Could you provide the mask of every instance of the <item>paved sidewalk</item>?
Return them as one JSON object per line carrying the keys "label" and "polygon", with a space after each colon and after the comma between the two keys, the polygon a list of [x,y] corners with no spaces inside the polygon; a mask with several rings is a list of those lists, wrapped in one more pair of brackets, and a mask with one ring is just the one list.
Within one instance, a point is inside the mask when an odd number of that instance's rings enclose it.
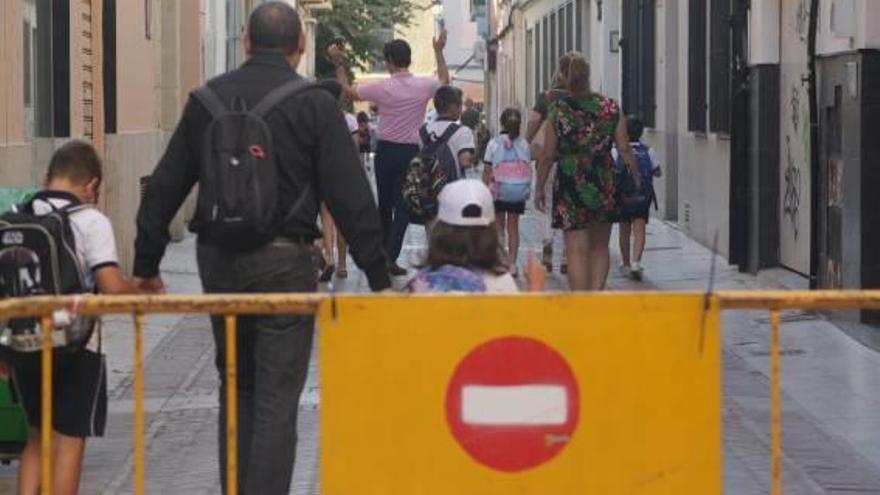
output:
{"label": "paved sidewalk", "polygon": [[[880,493],[880,394],[880,355],[857,343],[818,315],[800,312],[785,312],[783,325],[784,449],[785,494]],[[216,455],[217,376],[213,364],[213,344],[205,317],[148,317],[146,335],[148,474],[148,493],[219,494]],[[730,495],[769,493],[768,400],[768,315],[764,312],[725,312],[724,321],[725,489]],[[90,442],[81,494],[132,493],[131,429],[132,421],[130,317],[109,319],[106,332],[111,398],[108,437]],[[706,290],[712,254],[667,224],[653,222],[649,226],[645,281],[639,284],[619,276],[615,254],[609,286],[611,290]],[[300,440],[292,494],[318,494],[318,359],[314,357],[300,410]],[[171,246],[162,269],[171,293],[194,293],[200,290],[194,259],[194,243],[191,237],[183,243]],[[795,288],[803,281],[782,271],[766,272],[757,278],[739,273],[719,260],[716,281],[717,289]],[[541,247],[538,220],[531,212],[523,220],[523,252]],[[403,259],[416,263],[424,250],[424,230],[413,227],[408,234]],[[336,290],[362,292],[368,290],[364,276],[351,265],[349,280],[335,280]],[[0,493],[13,493],[14,467],[0,467]],[[556,270],[550,277],[551,290],[564,290],[565,280]]]}

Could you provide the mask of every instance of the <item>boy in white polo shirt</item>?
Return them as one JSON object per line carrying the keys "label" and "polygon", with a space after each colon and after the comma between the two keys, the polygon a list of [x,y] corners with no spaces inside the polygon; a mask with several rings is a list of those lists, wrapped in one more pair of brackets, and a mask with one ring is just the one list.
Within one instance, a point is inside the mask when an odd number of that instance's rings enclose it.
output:
{"label": "boy in white polo shirt", "polygon": [[[81,351],[54,354],[53,405],[53,494],[76,494],[78,489],[86,437],[103,435],[107,411],[106,367],[100,346],[100,328]],[[103,174],[101,162],[92,146],[82,141],[72,141],[59,148],[51,159],[43,189],[25,206],[38,216],[73,206],[97,204]],[[119,266],[113,229],[109,219],[94,207],[73,210],[69,215],[78,262],[87,290],[95,290],[104,294],[121,294],[137,292],[134,286],[122,273]],[[27,445],[22,455],[19,471],[19,493],[34,494],[40,492],[41,464],[41,353],[26,353],[16,360],[12,369],[12,377],[26,413],[31,429]]]}

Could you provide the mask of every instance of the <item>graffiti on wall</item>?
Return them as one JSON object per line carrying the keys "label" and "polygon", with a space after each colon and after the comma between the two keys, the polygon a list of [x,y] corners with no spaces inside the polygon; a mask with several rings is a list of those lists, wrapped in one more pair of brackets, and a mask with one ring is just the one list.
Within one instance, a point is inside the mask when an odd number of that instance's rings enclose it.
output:
{"label": "graffiti on wall", "polygon": [[807,39],[809,34],[810,0],[786,0],[781,3],[782,21],[781,25],[780,96],[780,121],[779,178],[780,260],[783,265],[802,273],[808,273],[810,266],[810,241],[811,230],[810,147],[810,107],[806,82],[808,60]]}
{"label": "graffiti on wall", "polygon": [[784,171],[784,185],[785,189],[783,203],[783,212],[784,218],[788,220],[793,230],[794,239],[797,240],[799,236],[799,219],[801,196],[801,170],[797,166],[791,150],[791,138],[788,134],[786,137],[786,167]]}

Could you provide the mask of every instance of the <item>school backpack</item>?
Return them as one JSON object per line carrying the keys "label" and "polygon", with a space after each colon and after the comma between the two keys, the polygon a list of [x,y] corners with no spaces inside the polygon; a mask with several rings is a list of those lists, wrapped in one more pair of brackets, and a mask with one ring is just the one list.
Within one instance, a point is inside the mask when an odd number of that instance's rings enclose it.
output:
{"label": "school backpack", "polygon": [[623,214],[637,214],[650,207],[651,203],[656,200],[653,185],[654,171],[648,148],[640,142],[632,145],[633,153],[638,163],[639,174],[641,181],[641,188],[636,190],[634,179],[622,158],[618,156],[618,199]]}
{"label": "school backpack", "polygon": [[532,171],[529,161],[529,157],[517,146],[515,141],[506,136],[499,136],[496,140],[498,145],[492,158],[492,167],[493,177],[490,188],[496,201],[508,203],[523,203],[530,197],[532,178]]}
{"label": "school backpack", "polygon": [[[38,193],[32,200],[0,216],[0,298],[23,297],[45,295],[59,295],[82,294],[88,292],[83,276],[81,264],[76,252],[75,240],[69,216],[91,206],[73,202],[62,208],[57,207],[49,201],[44,193]],[[42,346],[41,326],[38,317],[12,319],[0,322],[0,355],[7,355],[11,352],[38,352]],[[65,312],[55,312],[54,347],[72,351],[79,350],[87,343],[95,328],[96,318],[71,315]],[[34,203],[37,199],[51,205],[52,211],[43,215],[34,213]]]}
{"label": "school backpack", "polygon": [[449,265],[444,265],[436,269],[422,268],[404,287],[404,292],[413,293],[474,292],[486,292],[486,286],[482,276],[471,270],[459,266]]}
{"label": "school backpack", "polygon": [[410,162],[407,168],[402,189],[403,199],[410,217],[410,222],[416,224],[424,224],[432,219],[437,215],[438,207],[438,199],[440,192],[447,183],[460,177],[456,159],[447,144],[460,127],[457,123],[450,123],[442,135],[435,139],[427,132],[427,126],[421,126],[420,133],[423,144],[421,151]]}
{"label": "school backpack", "polygon": [[304,202],[307,195],[303,194],[284,219],[278,209],[279,157],[273,143],[271,132],[265,118],[272,109],[289,97],[311,86],[305,79],[297,79],[285,83],[271,91],[249,111],[242,98],[233,98],[231,107],[226,105],[207,84],[191,93],[210,113],[212,119],[204,133],[201,155],[198,202],[198,231],[211,243],[231,250],[246,250],[260,247],[275,238],[277,226],[289,219]]}

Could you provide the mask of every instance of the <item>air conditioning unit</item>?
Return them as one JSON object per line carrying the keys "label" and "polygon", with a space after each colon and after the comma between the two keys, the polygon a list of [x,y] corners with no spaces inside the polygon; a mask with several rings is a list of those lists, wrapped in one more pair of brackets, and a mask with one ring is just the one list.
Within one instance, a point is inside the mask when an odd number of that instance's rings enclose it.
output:
{"label": "air conditioning unit", "polygon": [[483,66],[485,62],[486,58],[486,44],[485,40],[480,39],[480,40],[475,41],[473,48],[473,61],[477,64]]}

